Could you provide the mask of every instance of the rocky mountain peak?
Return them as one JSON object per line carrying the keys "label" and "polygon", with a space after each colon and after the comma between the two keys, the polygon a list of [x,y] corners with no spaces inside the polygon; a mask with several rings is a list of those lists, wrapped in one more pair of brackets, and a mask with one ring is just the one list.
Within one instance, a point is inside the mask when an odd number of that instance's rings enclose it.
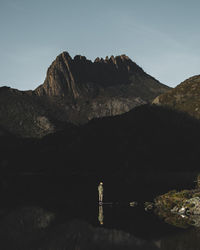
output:
{"label": "rocky mountain peak", "polygon": [[57,64],[65,62],[68,62],[69,63],[73,60],[69,53],[65,51],[65,52],[62,53],[58,55],[52,64],[53,66],[53,64]]}
{"label": "rocky mountain peak", "polygon": [[132,60],[127,56],[128,55],[123,54],[122,55],[115,57],[117,58],[119,58],[123,61],[127,61],[125,60],[130,61]]}
{"label": "rocky mountain peak", "polygon": [[62,52],[56,59],[48,69],[46,78],[44,84],[38,87],[35,91],[40,96],[44,95],[51,96],[67,96],[71,98],[76,99],[82,96],[82,89],[84,89],[88,83],[98,86],[99,88],[103,88],[115,85],[127,84],[131,82],[129,77],[134,74],[134,77],[139,78],[139,75],[144,75],[145,73],[142,69],[127,56],[125,55],[106,57],[105,59],[101,58],[96,58],[93,62],[85,57],[86,56],[77,55],[72,59],[68,52]]}
{"label": "rocky mountain peak", "polygon": [[[134,85],[136,90],[134,96],[138,91],[138,87],[140,93],[146,91],[146,89],[156,89],[161,87],[164,91],[166,87],[162,85],[155,79],[144,72],[143,69],[130,59],[127,55],[123,54],[124,55],[106,57],[105,59],[97,57],[94,62],[81,55],[76,55],[73,59],[68,52],[62,52],[55,60],[48,69],[46,78],[43,84],[38,87],[35,91],[36,94],[40,96],[59,97],[63,97],[68,100],[89,99],[93,98],[106,89],[115,88],[114,92],[120,86],[127,86]],[[145,86],[148,81],[149,87]],[[145,97],[146,101],[150,97]],[[155,96],[153,92],[151,96]]]}
{"label": "rocky mountain peak", "polygon": [[74,61],[76,62],[81,61],[87,61],[87,58],[85,56],[77,55],[74,57]]}
{"label": "rocky mountain peak", "polygon": [[78,94],[75,84],[74,78],[71,70],[71,66],[73,62],[73,60],[69,54],[70,53],[64,52],[63,53],[59,55],[48,69],[46,78],[44,84],[38,87],[35,91],[38,95],[58,96],[62,96],[66,95],[66,93],[70,91],[73,95],[76,98]]}
{"label": "rocky mountain peak", "polygon": [[94,63],[100,63],[98,62],[105,63],[110,63],[117,64],[117,60],[118,62],[121,61],[123,62],[128,61],[133,63],[129,57],[124,54],[123,55],[117,56],[115,56],[111,55],[110,57],[106,56],[105,59],[97,57],[94,61]]}

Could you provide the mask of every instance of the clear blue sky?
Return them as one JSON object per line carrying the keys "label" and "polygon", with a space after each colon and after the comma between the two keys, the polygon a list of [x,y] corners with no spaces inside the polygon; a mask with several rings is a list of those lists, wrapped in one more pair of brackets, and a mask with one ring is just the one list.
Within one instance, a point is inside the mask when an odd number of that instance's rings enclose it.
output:
{"label": "clear blue sky", "polygon": [[200,0],[33,0],[0,0],[0,86],[6,85],[20,89],[33,89],[43,82],[45,77],[47,68],[59,53],[63,51],[67,51],[73,56],[77,54],[81,54],[92,60],[98,57],[103,57],[113,55],[126,54],[134,61],[142,67],[145,71],[164,83],[171,86],[175,86],[187,78],[196,74],[200,74],[200,34],[199,30],[200,24]]}

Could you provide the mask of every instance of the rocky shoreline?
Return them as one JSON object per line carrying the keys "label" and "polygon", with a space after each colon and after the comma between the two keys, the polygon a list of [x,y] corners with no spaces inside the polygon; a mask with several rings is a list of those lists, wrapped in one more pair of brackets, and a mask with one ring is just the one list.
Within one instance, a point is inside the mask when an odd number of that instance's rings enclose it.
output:
{"label": "rocky shoreline", "polygon": [[155,198],[155,207],[158,209],[164,210],[168,210],[174,213],[185,214],[191,214],[195,215],[200,214],[200,189],[196,189],[192,190],[183,190],[179,192],[175,190],[170,191],[167,193],[159,196]]}
{"label": "rocky shoreline", "polygon": [[198,187],[197,189],[189,190],[184,190],[177,192],[179,191],[173,190],[168,192],[155,198],[153,203],[154,211],[158,216],[162,218],[165,222],[173,225],[177,227],[186,228],[191,226],[200,227],[200,190]]}

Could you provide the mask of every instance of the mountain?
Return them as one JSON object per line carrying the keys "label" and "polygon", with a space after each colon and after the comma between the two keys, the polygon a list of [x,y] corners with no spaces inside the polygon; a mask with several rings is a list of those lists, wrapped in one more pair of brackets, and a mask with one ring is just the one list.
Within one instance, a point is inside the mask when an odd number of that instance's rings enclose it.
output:
{"label": "mountain", "polygon": [[19,91],[15,89],[12,89],[8,87],[0,87],[0,126],[3,128],[0,130],[6,130],[13,134],[25,137],[39,137],[46,134],[53,132],[56,125],[55,119],[51,116],[51,112],[49,112],[44,106],[44,102],[37,97],[38,96],[33,95],[32,91]]}
{"label": "mountain", "polygon": [[[103,179],[112,190],[112,199],[118,200],[120,195],[121,199],[129,200],[133,198],[125,195],[133,194],[125,190],[135,190],[136,194],[141,198],[141,193],[146,194],[152,194],[156,192],[166,192],[168,189],[181,187],[182,179],[186,178],[188,185],[194,185],[193,181],[197,172],[199,172],[200,158],[200,150],[199,146],[200,134],[200,121],[180,112],[156,105],[142,105],[124,114],[113,117],[108,117],[95,119],[80,127],[72,126],[53,134],[45,136],[41,140],[22,138],[17,138],[8,140],[0,141],[1,154],[0,163],[1,179],[8,178],[12,193],[19,185],[22,191],[18,193],[26,192],[27,189],[23,187],[22,177],[33,174],[44,176],[44,180],[48,175],[50,180],[48,184],[42,180],[41,189],[36,182],[32,183],[33,194],[37,188],[39,194],[43,189],[48,190],[49,195],[53,195],[48,189],[55,189],[60,186],[60,175],[64,179],[63,183],[68,182],[69,188],[62,188],[63,192],[71,194],[72,190],[78,194],[73,197],[79,197],[79,192],[87,186],[89,180],[93,182],[93,187],[96,187],[97,181]],[[158,182],[155,185],[151,184],[154,180]],[[95,197],[96,188],[92,191]],[[12,177],[16,175],[16,179]]]}
{"label": "mountain", "polygon": [[[40,140],[21,138],[16,138],[20,143],[21,146],[15,146],[21,153],[17,152],[17,157],[23,161],[17,164],[17,160],[12,157],[7,161],[15,161],[17,165],[26,170],[31,169],[54,168],[53,172],[62,170],[68,172],[78,170],[78,171],[93,172],[101,174],[110,172],[114,173],[120,170],[125,173],[137,170],[142,172],[155,170],[158,171],[170,170],[174,171],[187,169],[194,170],[199,166],[200,157],[198,144],[200,137],[200,121],[184,113],[178,112],[165,107],[147,104],[139,106],[124,114],[112,117],[96,118],[86,124],[79,127],[75,126],[68,126],[59,132],[45,136]],[[32,160],[27,167],[27,159],[32,159]],[[14,153],[17,149],[12,149]],[[16,168],[14,164],[12,164]]]}
{"label": "mountain", "polygon": [[110,58],[102,59],[97,58],[94,62],[91,61],[82,56],[75,56],[73,60],[67,52],[64,52],[60,55],[59,55],[49,68],[47,74],[44,84],[40,86],[35,90],[38,95],[43,96],[65,96],[70,99],[74,100],[95,98],[105,94],[110,97],[123,97],[128,98],[139,97],[145,101],[149,101],[160,92],[164,92],[168,87],[159,83],[159,82],[147,74],[126,55],[116,56],[118,57],[111,56]]}
{"label": "mountain", "polygon": [[62,52],[55,60],[49,68],[44,83],[33,91],[20,91],[5,87],[0,88],[0,126],[17,135],[25,137],[41,137],[45,135],[56,131],[62,129],[66,122],[77,124],[83,124],[94,118],[108,116],[113,116],[127,112],[136,106],[150,102],[157,96],[169,90],[169,88],[147,74],[135,63],[126,55],[106,57],[106,59],[98,58],[93,62],[82,56],[76,56],[72,59],[68,52]]}
{"label": "mountain", "polygon": [[198,118],[196,119],[200,119],[200,75],[196,75],[186,80],[177,86],[176,88],[172,89],[165,93],[155,98],[153,102],[155,104],[168,106],[174,109],[185,112],[192,116]]}

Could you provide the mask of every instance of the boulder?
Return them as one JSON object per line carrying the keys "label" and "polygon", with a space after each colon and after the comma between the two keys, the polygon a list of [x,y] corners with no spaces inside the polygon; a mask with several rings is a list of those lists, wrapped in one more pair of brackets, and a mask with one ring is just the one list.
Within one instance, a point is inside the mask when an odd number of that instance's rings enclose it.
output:
{"label": "boulder", "polygon": [[192,197],[194,198],[187,199],[182,202],[182,204],[179,204],[172,208],[171,211],[175,213],[183,214],[200,215],[200,198],[198,197]]}

